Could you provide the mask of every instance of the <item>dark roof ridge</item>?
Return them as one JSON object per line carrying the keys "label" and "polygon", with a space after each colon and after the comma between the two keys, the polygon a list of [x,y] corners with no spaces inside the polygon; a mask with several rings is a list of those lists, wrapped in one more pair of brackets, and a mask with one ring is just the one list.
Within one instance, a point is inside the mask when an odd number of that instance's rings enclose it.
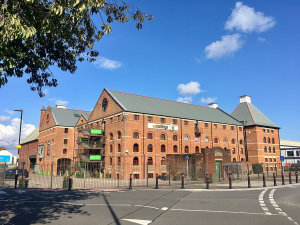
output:
{"label": "dark roof ridge", "polygon": [[110,91],[126,94],[133,95],[143,97],[155,99],[167,101],[170,101],[171,102],[184,104],[197,106],[202,107],[214,109],[216,108],[213,108],[206,106],[199,105],[187,103],[175,101],[171,100],[163,99],[152,97],[146,96],[135,94],[124,92],[112,90],[106,89],[109,91]]}
{"label": "dark roof ridge", "polygon": [[252,115],[252,113],[249,107],[247,101],[246,104],[249,111],[251,117],[254,124],[256,125],[256,124]]}
{"label": "dark roof ridge", "polygon": [[218,109],[222,112],[226,114],[230,117],[237,121],[238,122],[242,124],[240,125],[245,125],[243,123],[232,116],[223,110],[219,108],[216,109]]}

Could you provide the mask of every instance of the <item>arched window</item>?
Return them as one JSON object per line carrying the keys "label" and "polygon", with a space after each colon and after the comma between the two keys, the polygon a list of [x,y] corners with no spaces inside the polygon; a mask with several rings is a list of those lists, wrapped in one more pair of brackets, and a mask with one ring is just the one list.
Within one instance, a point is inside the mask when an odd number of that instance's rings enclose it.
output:
{"label": "arched window", "polygon": [[241,138],[239,143],[242,144],[243,144],[243,140]]}
{"label": "arched window", "polygon": [[110,140],[113,140],[113,135],[114,134],[110,133]]}
{"label": "arched window", "polygon": [[48,141],[47,151],[47,155],[50,155],[50,141]]}
{"label": "arched window", "polygon": [[165,145],[161,145],[161,152],[164,153],[166,152]]}
{"label": "arched window", "polygon": [[264,136],[263,141],[263,143],[266,143],[266,138]]}
{"label": "arched window", "polygon": [[243,148],[240,148],[240,154],[243,154]]}
{"label": "arched window", "polygon": [[273,153],[275,153],[275,147],[273,147]]}
{"label": "arched window", "polygon": [[153,161],[152,157],[148,157],[148,162],[147,160],[148,164],[149,165],[153,165]]}
{"label": "arched window", "polygon": [[195,149],[195,153],[199,153],[199,146],[196,146]]}
{"label": "arched window", "polygon": [[275,144],[275,140],[276,139],[272,138],[272,144]]}
{"label": "arched window", "polygon": [[233,162],[236,162],[236,158],[233,158]]}
{"label": "arched window", "polygon": [[235,144],[235,139],[232,139],[231,142],[231,144]]}
{"label": "arched window", "polygon": [[177,141],[178,139],[177,135],[173,135],[173,141]]}
{"label": "arched window", "polygon": [[49,122],[49,114],[47,114],[46,121],[47,125]]}
{"label": "arched window", "polygon": [[184,149],[185,153],[189,153],[189,147],[186,145]]}
{"label": "arched window", "polygon": [[152,133],[148,133],[147,135],[147,139],[153,139],[153,137]]}
{"label": "arched window", "polygon": [[110,157],[109,165],[112,166],[112,157]]}
{"label": "arched window", "polygon": [[178,152],[177,145],[174,145],[173,148],[173,153],[177,153]]}
{"label": "arched window", "polygon": [[264,150],[264,152],[267,153],[267,147],[265,145]]}
{"label": "arched window", "polygon": [[232,154],[235,154],[235,148],[232,148]]}
{"label": "arched window", "polygon": [[161,160],[161,165],[166,165],[165,158],[166,157],[162,157]]}
{"label": "arched window", "polygon": [[241,158],[241,162],[244,162],[244,158]]}
{"label": "arched window", "polygon": [[214,143],[218,143],[218,138],[216,138],[218,137],[214,138]]}
{"label": "arched window", "polygon": [[139,147],[137,143],[136,142],[133,146],[133,152],[139,152]]}
{"label": "arched window", "polygon": [[184,141],[187,142],[189,141],[189,138],[187,134],[185,137],[184,135]]}
{"label": "arched window", "polygon": [[161,140],[165,140],[166,139],[165,134],[161,134],[160,140],[161,138]]}
{"label": "arched window", "polygon": [[121,139],[121,132],[119,130],[117,134],[118,139]]}
{"label": "arched window", "polygon": [[271,153],[271,147],[267,148],[269,149],[269,153]]}
{"label": "arched window", "polygon": [[122,145],[118,144],[118,152],[121,152],[121,146]]}
{"label": "arched window", "polygon": [[270,143],[270,138],[268,138],[268,143]]}
{"label": "arched window", "polygon": [[133,162],[134,167],[135,165],[139,165],[139,161],[138,157],[134,157]]}
{"label": "arched window", "polygon": [[118,166],[122,165],[121,164],[121,160],[119,156],[118,158]]}
{"label": "arched window", "polygon": [[227,138],[224,138],[223,141],[225,143],[227,143]]}
{"label": "arched window", "polygon": [[134,140],[135,139],[139,139],[139,133],[138,132],[134,132],[133,135]]}
{"label": "arched window", "polygon": [[224,150],[228,150],[227,149],[225,146]]}
{"label": "arched window", "polygon": [[153,150],[152,144],[148,144],[147,151],[148,152],[152,152]]}

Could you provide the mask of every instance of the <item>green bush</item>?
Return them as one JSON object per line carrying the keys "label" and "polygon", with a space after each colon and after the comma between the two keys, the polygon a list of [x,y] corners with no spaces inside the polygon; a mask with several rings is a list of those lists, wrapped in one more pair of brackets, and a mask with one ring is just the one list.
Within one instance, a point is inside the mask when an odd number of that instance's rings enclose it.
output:
{"label": "green bush", "polygon": [[263,173],[263,169],[261,164],[255,163],[257,164],[252,164],[253,173],[256,174],[262,174]]}

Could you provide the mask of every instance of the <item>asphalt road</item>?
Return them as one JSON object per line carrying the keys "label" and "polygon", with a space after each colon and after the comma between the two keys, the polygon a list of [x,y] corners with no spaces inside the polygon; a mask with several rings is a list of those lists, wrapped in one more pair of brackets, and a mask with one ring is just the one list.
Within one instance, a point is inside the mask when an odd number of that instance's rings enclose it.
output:
{"label": "asphalt road", "polygon": [[107,225],[120,224],[124,225],[145,224],[163,225],[170,224],[174,225],[191,224],[268,224],[300,224],[300,215],[299,211],[300,203],[300,184],[295,184],[278,187],[275,187],[231,190],[227,189],[212,190],[198,189],[189,190],[153,189],[133,190],[133,191],[117,189],[113,190],[99,191],[95,190],[59,191],[31,190],[0,189],[0,224],[10,223],[15,225],[38,224],[102,224]]}

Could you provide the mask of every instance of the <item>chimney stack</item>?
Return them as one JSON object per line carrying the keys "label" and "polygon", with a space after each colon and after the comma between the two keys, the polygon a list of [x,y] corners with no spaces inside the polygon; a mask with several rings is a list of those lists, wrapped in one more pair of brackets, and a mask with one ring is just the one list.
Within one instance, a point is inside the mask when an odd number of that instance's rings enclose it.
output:
{"label": "chimney stack", "polygon": [[240,96],[240,103],[245,103],[243,102],[250,103],[251,103],[251,96],[247,95],[242,95],[244,96]]}
{"label": "chimney stack", "polygon": [[43,108],[41,110],[40,122],[40,126],[42,122],[44,117],[45,117],[46,111],[45,107],[43,105]]}
{"label": "chimney stack", "polygon": [[218,108],[218,103],[210,103],[209,106],[211,108]]}

